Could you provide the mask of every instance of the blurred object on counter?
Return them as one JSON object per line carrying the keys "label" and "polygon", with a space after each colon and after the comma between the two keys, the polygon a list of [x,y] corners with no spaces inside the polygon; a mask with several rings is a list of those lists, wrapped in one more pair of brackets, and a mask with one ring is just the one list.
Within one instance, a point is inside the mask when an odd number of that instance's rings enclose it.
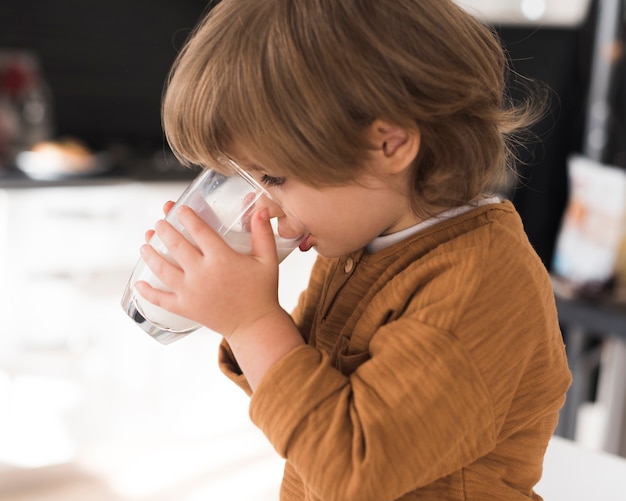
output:
{"label": "blurred object on counter", "polygon": [[625,235],[626,219],[626,171],[620,168],[605,165],[583,156],[574,156],[569,161],[570,196],[558,238],[553,267],[554,272],[569,283],[577,294],[593,297],[612,292],[617,282],[618,263],[625,258],[619,256]]}
{"label": "blurred object on counter", "polygon": [[9,101],[8,101],[0,90],[0,172],[9,168],[15,153],[19,129],[19,119],[16,111]]}
{"label": "blurred object on counter", "polygon": [[94,155],[84,143],[74,138],[68,138],[55,141],[44,141],[35,143],[29,151],[23,151],[17,154],[16,163],[17,167],[31,178],[43,180],[51,180],[77,176],[86,176],[98,174],[107,170],[110,166],[105,154]]}
{"label": "blurred object on counter", "polygon": [[52,110],[50,93],[41,72],[37,58],[33,53],[26,51],[0,49],[0,169],[9,167],[19,151],[28,150],[36,143],[50,139],[53,132]]}
{"label": "blurred object on counter", "polygon": [[598,0],[598,8],[593,49],[590,84],[582,155],[570,158],[568,165],[570,195],[558,237],[553,264],[553,271],[561,278],[569,282],[575,294],[593,299],[620,295],[620,289],[624,284],[623,255],[626,221],[626,168],[611,161],[614,147],[611,143],[612,132],[620,117],[615,111],[620,83],[625,67],[623,32],[623,25],[626,8],[622,0]]}
{"label": "blurred object on counter", "polygon": [[162,150],[164,142],[160,118],[161,93],[170,67],[189,34],[207,7],[207,0],[108,0],[104,2],[86,2],[82,0],[27,2],[20,0],[0,0],[0,47],[28,50],[38,56],[40,67],[53,97],[54,111],[54,137],[77,136],[95,151],[107,150],[111,144],[125,144],[134,149]]}

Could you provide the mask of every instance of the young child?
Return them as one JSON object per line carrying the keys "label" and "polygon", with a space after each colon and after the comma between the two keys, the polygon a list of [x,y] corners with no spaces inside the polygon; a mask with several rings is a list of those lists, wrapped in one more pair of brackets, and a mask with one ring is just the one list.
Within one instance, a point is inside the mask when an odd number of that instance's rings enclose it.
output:
{"label": "young child", "polygon": [[[222,0],[198,26],[173,68],[163,105],[163,126],[174,152],[186,163],[216,167],[227,156],[258,178],[309,231],[300,249],[317,248],[318,255],[308,286],[291,316],[278,305],[278,264],[266,208],[252,216],[253,255],[235,254],[190,208],[180,208],[178,216],[197,244],[195,248],[163,220],[155,228],[180,265],[169,264],[148,245],[141,248],[145,261],[172,291],[166,293],[138,283],[139,292],[149,301],[202,323],[224,337],[219,357],[222,370],[251,395],[250,417],[286,461],[280,499],[336,501],[542,499],[532,489],[541,476],[544,452],[555,427],[570,379],[549,277],[529,243],[513,205],[490,194],[507,170],[510,138],[533,117],[532,106],[511,106],[504,97],[506,61],[502,48],[492,32],[449,0]],[[279,217],[282,231],[289,232],[291,215]]]}

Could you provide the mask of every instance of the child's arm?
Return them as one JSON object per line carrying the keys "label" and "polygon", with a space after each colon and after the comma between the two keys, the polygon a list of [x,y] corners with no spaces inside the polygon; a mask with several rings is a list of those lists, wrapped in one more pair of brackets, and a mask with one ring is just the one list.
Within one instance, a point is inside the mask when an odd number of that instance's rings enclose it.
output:
{"label": "child's arm", "polygon": [[243,330],[234,335],[229,336],[227,340],[240,368],[245,375],[252,390],[254,391],[268,370],[279,360],[295,348],[304,344],[302,337],[288,314],[283,309],[261,319],[248,329]]}

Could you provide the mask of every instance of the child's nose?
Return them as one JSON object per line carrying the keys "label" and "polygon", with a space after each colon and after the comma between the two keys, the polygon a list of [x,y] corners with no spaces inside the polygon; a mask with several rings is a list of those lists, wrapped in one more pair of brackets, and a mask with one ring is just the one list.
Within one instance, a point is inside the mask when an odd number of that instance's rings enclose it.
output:
{"label": "child's nose", "polygon": [[264,208],[268,209],[269,213],[271,219],[276,218],[277,230],[280,236],[286,239],[294,239],[304,236],[305,232],[304,228],[301,223],[295,220],[291,216],[286,214],[282,207],[263,194],[258,200],[255,207],[257,211]]}
{"label": "child's nose", "polygon": [[280,218],[286,215],[280,206],[265,195],[261,195],[257,200],[255,204],[255,210],[267,209],[269,213],[270,218]]}

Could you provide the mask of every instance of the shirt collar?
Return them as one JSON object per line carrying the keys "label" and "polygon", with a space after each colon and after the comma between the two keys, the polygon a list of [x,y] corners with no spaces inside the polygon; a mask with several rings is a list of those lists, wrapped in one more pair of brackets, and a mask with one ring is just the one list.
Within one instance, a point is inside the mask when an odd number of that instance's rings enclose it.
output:
{"label": "shirt collar", "polygon": [[501,201],[500,197],[494,196],[484,196],[477,200],[462,206],[449,209],[427,219],[422,221],[415,225],[400,231],[390,234],[377,237],[366,246],[366,252],[372,254],[385,249],[393,245],[434,225],[462,214],[481,206],[493,203],[498,203]]}

